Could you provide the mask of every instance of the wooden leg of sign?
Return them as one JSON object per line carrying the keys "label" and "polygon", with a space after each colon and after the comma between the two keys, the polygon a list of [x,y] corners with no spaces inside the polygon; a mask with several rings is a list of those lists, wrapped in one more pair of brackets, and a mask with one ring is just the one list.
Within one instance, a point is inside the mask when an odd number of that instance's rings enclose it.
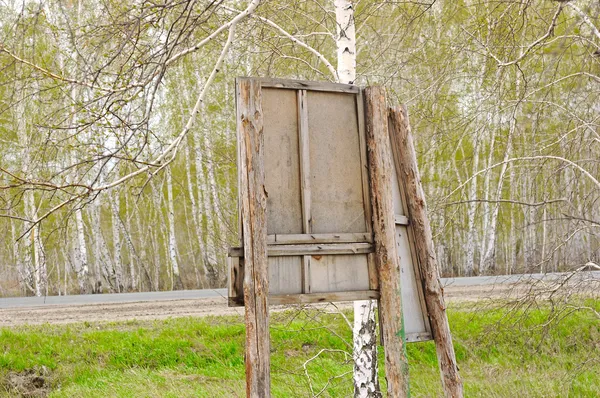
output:
{"label": "wooden leg of sign", "polygon": [[408,365],[405,349],[404,329],[400,289],[400,263],[396,252],[395,233],[395,224],[392,193],[392,157],[389,138],[387,108],[384,89],[380,87],[370,87],[365,89],[364,95],[365,103],[368,158],[375,251],[374,255],[379,274],[381,327],[384,344],[386,377],[389,397],[402,398],[409,396],[409,386]]}
{"label": "wooden leg of sign", "polygon": [[265,398],[270,396],[270,352],[268,294],[267,241],[266,212],[267,195],[265,188],[263,123],[260,82],[251,80],[241,79],[237,82],[238,96],[237,113],[239,141],[240,142],[239,165],[241,171],[240,188],[244,253],[244,292],[246,335],[246,353],[245,360],[247,397]]}
{"label": "wooden leg of sign", "polygon": [[446,397],[463,397],[463,387],[457,365],[443,297],[443,291],[440,285],[436,258],[429,221],[427,216],[425,198],[420,179],[415,151],[406,107],[396,107],[389,110],[390,132],[392,144],[399,155],[401,174],[405,186],[410,222],[414,232],[415,246],[424,281],[424,289],[425,299],[431,323],[443,385]]}

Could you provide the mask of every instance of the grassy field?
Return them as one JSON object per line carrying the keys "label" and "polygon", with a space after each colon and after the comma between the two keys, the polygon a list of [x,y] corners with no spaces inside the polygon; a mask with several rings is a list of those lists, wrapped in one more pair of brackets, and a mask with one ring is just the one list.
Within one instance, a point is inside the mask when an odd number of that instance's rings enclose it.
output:
{"label": "grassy field", "polygon": [[[244,397],[244,328],[240,317],[170,319],[165,321],[32,326],[0,330],[0,396],[50,397]],[[600,397],[600,320],[591,310],[566,312],[558,316],[548,308],[531,309],[525,317],[521,312],[508,313],[505,309],[480,309],[453,306],[448,312],[467,397]],[[272,392],[277,397],[346,397],[351,396],[351,331],[342,315],[315,310],[292,310],[272,314]],[[434,347],[431,342],[408,345],[412,397],[437,397],[442,394]],[[586,305],[600,312],[600,301],[586,301]],[[385,383],[380,369],[383,388]]]}

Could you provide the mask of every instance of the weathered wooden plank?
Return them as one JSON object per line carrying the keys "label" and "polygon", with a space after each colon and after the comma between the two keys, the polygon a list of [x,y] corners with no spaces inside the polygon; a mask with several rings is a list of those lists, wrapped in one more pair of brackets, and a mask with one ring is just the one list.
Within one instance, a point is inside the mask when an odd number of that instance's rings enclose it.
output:
{"label": "weathered wooden plank", "polygon": [[337,83],[297,80],[266,78],[248,78],[242,77],[237,79],[240,81],[250,79],[260,82],[261,86],[264,88],[273,88],[297,90],[325,91],[328,92],[351,93],[358,93],[360,89],[358,86]]}
{"label": "weathered wooden plank", "polygon": [[425,303],[422,297],[420,290],[422,290],[421,281],[417,272],[417,262],[413,260],[412,252],[407,227],[403,225],[396,224],[396,235],[397,253],[400,263],[401,269],[401,297],[403,309],[405,334],[430,332],[429,323]]}
{"label": "weathered wooden plank", "polygon": [[246,356],[245,360],[247,397],[270,397],[270,347],[268,297],[269,291],[267,249],[267,229],[266,208],[267,200],[265,186],[263,121],[262,106],[262,91],[259,82],[251,80],[242,80],[237,82],[238,141],[240,148],[240,188],[242,201],[241,214],[243,233],[245,272],[244,277],[244,292],[246,335]]}
{"label": "weathered wooden plank", "polygon": [[269,289],[270,295],[283,294],[302,294],[302,266],[303,256],[280,256],[278,257],[269,257],[268,261],[269,265]]}
{"label": "weathered wooden plank", "polygon": [[360,155],[360,143],[357,119],[355,115],[356,110],[355,95],[323,92],[308,92],[309,134],[310,138],[311,198],[312,233],[352,233],[367,232],[367,221],[365,217],[362,182],[362,173]]}
{"label": "weathered wooden plank", "polygon": [[296,93],[289,90],[263,89],[262,94],[262,104],[264,115],[265,168],[265,185],[267,193],[267,218],[268,234],[297,234],[302,232],[301,175],[299,163],[299,154],[297,104]]}
{"label": "weathered wooden plank", "polygon": [[430,332],[410,333],[406,332],[406,341],[409,342],[420,342],[433,340],[433,338]]}
{"label": "weathered wooden plank", "polygon": [[362,255],[351,254],[347,255],[312,255],[310,259],[310,273],[307,293],[321,293],[334,291],[336,292],[370,290],[369,285],[367,255]]}
{"label": "weathered wooden plank", "polygon": [[306,234],[311,232],[311,189],[310,166],[309,148],[308,115],[307,95],[306,90],[297,90],[297,108],[299,131],[298,129],[299,140],[299,155],[301,187],[302,209],[302,232]]}
{"label": "weathered wooden plank", "polygon": [[400,215],[396,214],[395,217],[395,224],[397,225],[401,225],[408,226],[409,224],[409,218],[403,215]]}
{"label": "weathered wooden plank", "polygon": [[[301,184],[302,214],[302,223],[303,227],[302,232],[309,235],[312,231],[311,194],[310,157],[310,150],[308,124],[308,115],[307,90],[297,90],[297,99],[299,126],[299,153]],[[310,256],[302,256],[301,283],[301,293],[306,293],[309,281],[310,269]]]}
{"label": "weathered wooden plank", "polygon": [[[341,302],[357,300],[362,300],[379,299],[380,295],[378,291],[370,290],[363,291],[334,292],[320,293],[296,294],[269,294],[269,305],[312,304],[310,303],[333,302]],[[239,301],[230,299],[229,304],[230,307],[239,307],[244,306],[243,295]],[[424,341],[429,340],[432,338],[427,339],[427,335],[417,335],[411,336],[411,341]]]}
{"label": "weathered wooden plank", "polygon": [[425,197],[421,184],[416,155],[407,112],[406,108],[402,107],[390,108],[390,132],[392,139],[392,144],[399,155],[401,174],[405,188],[411,226],[414,234],[416,251],[423,275],[425,288],[425,298],[430,318],[445,393],[446,397],[463,397],[463,385],[459,374],[446,312],[442,289],[439,283],[436,256],[433,244],[431,229],[427,215]]}
{"label": "weathered wooden plank", "polygon": [[427,332],[431,337],[431,327],[424,296],[422,278],[419,264],[414,243],[414,235],[407,216],[408,210],[404,182],[401,178],[400,156],[395,149],[395,145],[391,145],[394,163],[392,181],[394,196],[394,207],[396,222],[397,242],[399,243],[398,254],[401,260],[401,272],[403,276],[401,283],[402,295],[405,318],[405,330],[407,334],[415,332]]}
{"label": "weathered wooden plank", "polygon": [[409,394],[408,371],[408,363],[406,359],[403,314],[400,287],[400,266],[396,251],[394,213],[390,181],[392,177],[392,157],[388,132],[388,124],[387,109],[384,89],[380,87],[369,87],[364,90],[366,118],[367,143],[368,147],[373,226],[373,230],[375,242],[375,259],[379,273],[380,299],[380,319],[385,351],[385,365],[388,390],[388,396],[392,397],[405,398]]}
{"label": "weathered wooden plank", "polygon": [[322,293],[316,293],[293,295],[276,295],[268,297],[271,305],[302,304],[326,302],[338,302],[358,300],[378,299],[380,296],[379,291],[369,290],[363,291],[338,292]]}
{"label": "weathered wooden plank", "polygon": [[310,243],[314,244],[333,243],[372,243],[373,241],[372,234],[366,233],[351,233],[329,234],[315,234],[308,233],[304,234],[285,234],[267,235],[267,244],[272,245],[299,244]]}
{"label": "weathered wooden plank", "polygon": [[[363,207],[366,223],[366,230],[372,237],[372,226],[371,222],[372,218],[369,180],[368,165],[367,149],[364,114],[364,99],[362,89],[355,98],[356,102],[356,110],[358,126],[360,154],[361,176],[361,180],[363,196]],[[373,255],[369,255],[367,259],[368,265],[369,288],[372,290],[379,290],[379,281],[376,263]]]}
{"label": "weathered wooden plank", "polygon": [[238,306],[243,305],[243,263],[242,258],[238,257],[227,257],[228,275],[228,306]]}
{"label": "weathered wooden plank", "polygon": [[[317,255],[350,254],[363,254],[372,253],[374,249],[372,243],[341,243],[339,244],[328,243],[324,244],[312,244],[290,245],[269,245],[267,249],[268,257],[277,256]],[[229,256],[234,257],[241,257],[246,255],[244,248],[234,247],[229,248]]]}

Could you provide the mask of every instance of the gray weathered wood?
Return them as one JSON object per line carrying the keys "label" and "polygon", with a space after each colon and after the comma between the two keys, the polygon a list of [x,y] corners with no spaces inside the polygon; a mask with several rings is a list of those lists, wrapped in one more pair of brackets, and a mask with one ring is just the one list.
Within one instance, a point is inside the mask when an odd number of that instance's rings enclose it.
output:
{"label": "gray weathered wood", "polygon": [[266,209],[267,201],[265,185],[263,124],[261,87],[259,83],[251,80],[240,80],[237,85],[238,136],[241,183],[240,189],[242,201],[241,212],[243,235],[245,271],[244,280],[244,292],[246,335],[246,356],[245,360],[247,397],[270,397],[270,350],[268,296],[269,292],[267,252],[267,222]]}
{"label": "gray weathered wood", "polygon": [[369,284],[367,260],[367,255],[347,254],[343,255],[340,254],[336,255],[310,255],[310,269],[307,289],[307,293],[321,293],[334,291],[336,292],[370,290]]}
{"label": "gray weathered wood", "polygon": [[325,302],[338,302],[360,300],[378,299],[380,295],[378,291],[368,290],[363,291],[340,292],[322,293],[301,294],[293,295],[278,295],[270,296],[269,299],[271,305],[300,304],[305,304]]}
{"label": "gray weathered wood", "polygon": [[332,243],[372,243],[373,241],[372,235],[367,233],[351,233],[329,234],[315,234],[308,233],[304,234],[283,234],[267,235],[267,244],[272,245],[301,244],[307,243],[311,244]]}
{"label": "gray weathered wood", "polygon": [[264,156],[265,176],[265,185],[267,193],[267,219],[268,233],[297,234],[302,232],[302,215],[300,170],[299,163],[298,121],[296,106],[296,93],[290,90],[263,89],[262,94],[262,107],[264,114],[264,132],[265,152]]}
{"label": "gray weathered wood", "polygon": [[[315,255],[352,254],[365,254],[374,252],[373,244],[369,243],[325,243],[323,244],[312,244],[290,245],[271,245],[267,247],[268,257],[279,256]],[[229,249],[229,256],[234,257],[241,257],[246,255],[245,248],[233,247]]]}
{"label": "gray weathered wood", "polygon": [[269,278],[269,290],[270,296],[278,294],[299,294],[303,293],[302,286],[302,264],[303,256],[271,256],[268,258]]}
{"label": "gray weathered wood", "polygon": [[[366,230],[372,237],[372,222],[370,190],[369,182],[367,149],[364,110],[364,99],[362,90],[356,95],[356,110],[358,126],[360,153],[360,162],[362,174],[363,204],[363,208],[367,222],[366,225]],[[377,268],[373,254],[367,257],[368,267],[369,285],[371,290],[379,290],[379,280]]]}
{"label": "gray weathered wood", "polygon": [[401,170],[401,178],[404,180],[411,227],[413,231],[417,256],[419,260],[425,287],[425,298],[429,314],[445,393],[446,397],[463,397],[463,385],[459,374],[446,312],[442,289],[440,285],[435,252],[433,244],[431,228],[428,220],[424,193],[421,185],[416,156],[406,108],[397,107],[390,109],[390,131],[392,139],[392,144],[399,155]]}
{"label": "gray weathered wood", "polygon": [[369,153],[369,165],[374,238],[375,242],[375,259],[379,273],[380,299],[380,318],[384,344],[386,377],[389,397],[406,398],[409,394],[408,363],[406,358],[404,329],[400,287],[400,266],[396,250],[394,212],[391,187],[392,169],[391,161],[392,157],[388,132],[387,108],[384,89],[380,87],[369,87],[364,90],[366,117],[367,142]]}
{"label": "gray weathered wood", "polygon": [[356,111],[356,95],[309,91],[307,96],[308,110],[309,152],[311,171],[311,233],[354,233],[367,232],[368,221],[365,216],[362,181],[363,170],[361,166],[360,153],[360,141]]}
{"label": "gray weathered wood", "polygon": [[397,225],[401,225],[408,226],[409,224],[409,218],[403,215],[400,215],[396,214],[395,217],[395,224]]}
{"label": "gray weathered wood", "polygon": [[228,273],[228,307],[243,306],[243,260],[239,257],[227,257]]}
{"label": "gray weathered wood", "polygon": [[395,167],[392,167],[392,184],[394,196],[394,204],[396,231],[397,250],[401,265],[401,294],[404,313],[405,332],[407,336],[417,333],[431,336],[431,327],[423,292],[423,287],[421,274],[414,244],[414,235],[407,216],[408,212],[405,195],[404,182],[400,177],[398,160],[399,156],[392,145],[393,162]]}
{"label": "gray weathered wood", "polygon": [[[310,151],[308,124],[308,115],[307,90],[297,90],[297,103],[299,126],[299,154],[301,185],[302,213],[302,230],[304,234],[309,234],[312,232],[311,191],[310,159],[309,149]],[[306,255],[302,257],[301,272],[301,293],[306,293],[310,275],[310,256]]]}
{"label": "gray weathered wood", "polygon": [[357,94],[361,89],[357,86],[346,84],[313,81],[293,80],[284,79],[262,78],[243,78],[238,78],[239,81],[252,79],[252,80],[260,82],[261,86],[265,88],[273,88],[297,90],[303,90],[320,91]]}

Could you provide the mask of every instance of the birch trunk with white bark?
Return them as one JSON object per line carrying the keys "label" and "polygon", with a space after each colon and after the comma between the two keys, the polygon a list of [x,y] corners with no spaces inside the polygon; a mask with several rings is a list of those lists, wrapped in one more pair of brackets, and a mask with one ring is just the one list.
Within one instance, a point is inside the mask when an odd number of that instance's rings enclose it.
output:
{"label": "birch trunk with white bark", "polygon": [[177,244],[175,232],[175,213],[174,208],[173,187],[171,170],[167,167],[167,190],[168,214],[169,234],[168,238],[169,242],[168,246],[169,258],[171,266],[173,281],[172,289],[177,290],[182,290],[183,286],[180,274],[179,265],[177,255]]}
{"label": "birch trunk with white bark", "polygon": [[119,196],[118,191],[115,191],[113,198],[109,199],[111,203],[110,203],[112,219],[111,221],[113,244],[113,260],[115,279],[115,288],[118,293],[122,292],[124,287],[122,258],[121,253],[122,250],[121,237],[119,225],[120,221],[119,208]]}
{"label": "birch trunk with white bark", "polygon": [[[203,140],[201,136],[201,129],[195,129],[194,136],[194,140],[196,148],[195,161],[196,178],[199,206],[202,206],[202,212],[199,219],[200,225],[202,228],[202,235],[198,238],[203,239],[204,252],[201,254],[203,260],[205,277],[207,278],[210,287],[214,287],[217,281],[216,262],[216,257],[214,251],[213,235],[210,230],[210,225],[212,225],[212,218],[210,202],[210,198],[207,191],[206,176],[204,170],[204,165]],[[203,130],[204,134],[207,131]],[[204,228],[205,224],[208,227]]]}
{"label": "birch trunk with white bark", "polygon": [[[377,340],[375,316],[376,306],[376,301],[364,300],[354,302],[353,346],[354,366],[353,376],[355,397],[380,397],[381,395],[377,374]],[[336,20],[337,72],[338,82],[352,85],[356,79],[356,38],[355,31],[354,10],[352,2],[347,0],[334,0]]]}
{"label": "birch trunk with white bark", "polygon": [[[476,240],[476,229],[475,218],[477,207],[477,177],[474,177],[470,183],[468,198],[469,202],[467,212],[468,227],[466,243],[466,248],[465,271],[466,276],[472,276],[474,273],[474,264]],[[473,160],[472,172],[474,176],[478,171],[479,165],[479,150],[480,146],[479,137],[475,137],[474,141]]]}

